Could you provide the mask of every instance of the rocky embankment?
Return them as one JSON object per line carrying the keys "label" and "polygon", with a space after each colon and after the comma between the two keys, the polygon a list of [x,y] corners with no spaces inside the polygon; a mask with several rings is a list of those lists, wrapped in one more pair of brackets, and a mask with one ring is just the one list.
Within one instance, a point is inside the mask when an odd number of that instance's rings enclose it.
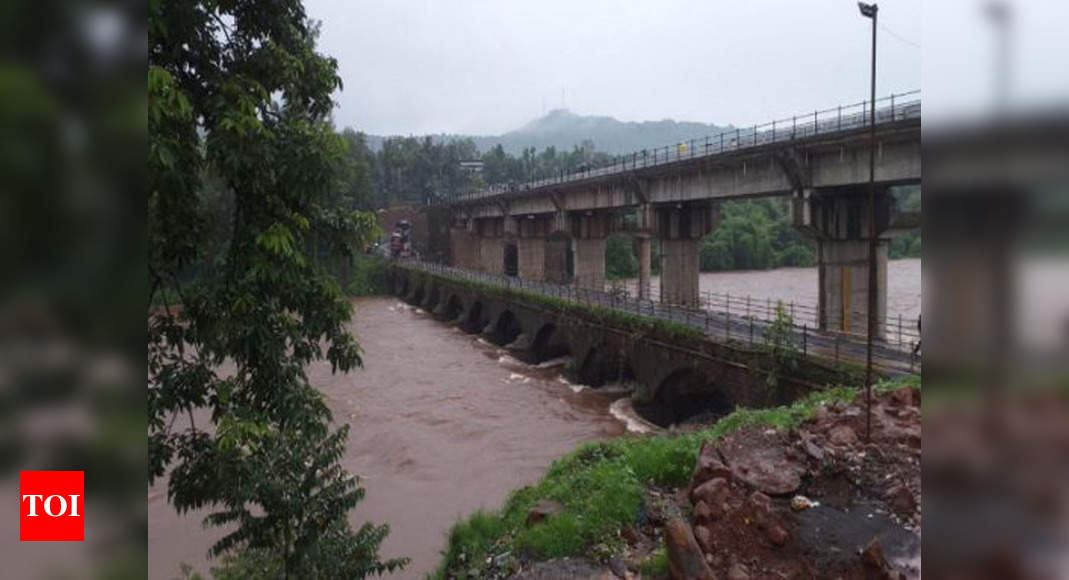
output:
{"label": "rocky embankment", "polygon": [[750,578],[919,578],[920,482],[921,443],[919,391],[905,387],[876,397],[872,406],[871,439],[865,440],[866,418],[862,400],[819,408],[815,416],[787,434],[770,429],[748,428],[702,447],[687,496],[693,515],[669,520],[664,533],[672,578],[727,578],[735,580]]}

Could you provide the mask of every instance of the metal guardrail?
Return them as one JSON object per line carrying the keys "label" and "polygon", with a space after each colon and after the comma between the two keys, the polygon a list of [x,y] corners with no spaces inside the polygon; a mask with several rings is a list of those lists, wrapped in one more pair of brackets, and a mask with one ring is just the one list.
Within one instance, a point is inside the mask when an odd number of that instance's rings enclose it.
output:
{"label": "metal guardrail", "polygon": [[[688,308],[634,296],[629,291],[616,288],[610,291],[577,284],[560,284],[463,269],[440,264],[415,260],[400,260],[398,264],[449,278],[481,282],[505,288],[535,292],[573,302],[610,308],[641,316],[650,316],[700,329],[714,339],[733,340],[752,345],[763,342],[765,330],[776,317],[776,309],[779,304],[799,315],[812,307],[768,300],[755,300],[749,297],[703,293],[700,308]],[[791,323],[794,333],[792,343],[805,356],[815,355],[828,359],[861,362],[865,360],[865,336],[816,328],[803,320],[800,324],[795,318]],[[887,335],[874,343],[874,366],[896,372],[918,372],[921,366],[914,347],[920,342],[919,334],[905,328],[900,317],[897,326],[887,320],[882,321]]]}
{"label": "metal guardrail", "polygon": [[[868,100],[858,103],[816,111],[745,128],[740,128],[661,147],[613,157],[609,164],[522,183],[495,184],[485,189],[460,194],[447,198],[448,202],[466,201],[510,193],[519,193],[553,185],[560,185],[613,174],[621,173],[771,144],[868,127],[870,122],[869,107],[873,104]],[[921,117],[920,89],[876,99],[875,125]]]}

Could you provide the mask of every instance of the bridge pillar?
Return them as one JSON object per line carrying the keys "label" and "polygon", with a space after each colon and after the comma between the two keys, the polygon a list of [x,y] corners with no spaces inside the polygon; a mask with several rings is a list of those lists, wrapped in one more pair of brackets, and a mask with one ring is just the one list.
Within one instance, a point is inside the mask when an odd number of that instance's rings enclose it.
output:
{"label": "bridge pillar", "polygon": [[657,232],[660,240],[661,252],[661,301],[684,306],[696,307],[700,304],[698,247],[701,238],[713,229],[716,219],[716,213],[712,204],[706,203],[678,203],[657,207]]}
{"label": "bridge pillar", "polygon": [[547,240],[552,219],[548,215],[531,215],[517,218],[517,240],[519,277],[524,279],[542,281],[545,277],[545,269]]}
{"label": "bridge pillar", "polygon": [[[869,260],[868,196],[867,186],[833,190],[806,190],[796,195],[794,206],[794,224],[816,238],[818,247],[818,326],[824,330],[833,330],[863,335],[867,333],[868,323]],[[885,337],[887,279],[888,239],[881,237],[889,225],[892,201],[885,188],[877,189],[876,226],[877,324],[876,337]]]}
{"label": "bridge pillar", "polygon": [[638,298],[646,300],[650,299],[651,254],[651,237],[643,235],[637,237],[638,255]]}
{"label": "bridge pillar", "polygon": [[475,220],[474,233],[476,249],[476,254],[473,265],[474,269],[486,272],[499,274],[504,273],[505,241],[503,237],[506,218],[481,218]]}
{"label": "bridge pillar", "polygon": [[575,246],[575,282],[582,287],[603,290],[605,283],[605,259],[606,239],[611,230],[612,216],[590,212],[580,214],[573,214],[569,216],[570,226]]}

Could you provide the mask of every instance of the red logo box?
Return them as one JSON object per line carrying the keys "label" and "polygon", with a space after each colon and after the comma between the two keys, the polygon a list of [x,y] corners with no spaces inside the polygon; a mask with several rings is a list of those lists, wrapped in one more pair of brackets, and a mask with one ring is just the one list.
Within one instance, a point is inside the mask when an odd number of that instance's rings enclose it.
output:
{"label": "red logo box", "polygon": [[19,499],[20,509],[20,522],[19,527],[20,541],[84,541],[84,471],[20,471]]}

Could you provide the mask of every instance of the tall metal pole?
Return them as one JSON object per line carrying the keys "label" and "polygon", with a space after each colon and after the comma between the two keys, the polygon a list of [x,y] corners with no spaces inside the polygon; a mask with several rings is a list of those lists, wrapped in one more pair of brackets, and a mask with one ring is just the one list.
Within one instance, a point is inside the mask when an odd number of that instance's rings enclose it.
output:
{"label": "tall metal pole", "polygon": [[870,92],[870,133],[868,210],[868,305],[868,314],[866,356],[866,377],[865,381],[866,397],[866,440],[871,440],[871,412],[873,375],[872,368],[873,341],[877,323],[877,284],[878,280],[876,251],[877,247],[876,214],[875,168],[876,128],[875,123],[876,57],[878,4],[858,3],[863,16],[870,18],[872,23],[871,73]]}

